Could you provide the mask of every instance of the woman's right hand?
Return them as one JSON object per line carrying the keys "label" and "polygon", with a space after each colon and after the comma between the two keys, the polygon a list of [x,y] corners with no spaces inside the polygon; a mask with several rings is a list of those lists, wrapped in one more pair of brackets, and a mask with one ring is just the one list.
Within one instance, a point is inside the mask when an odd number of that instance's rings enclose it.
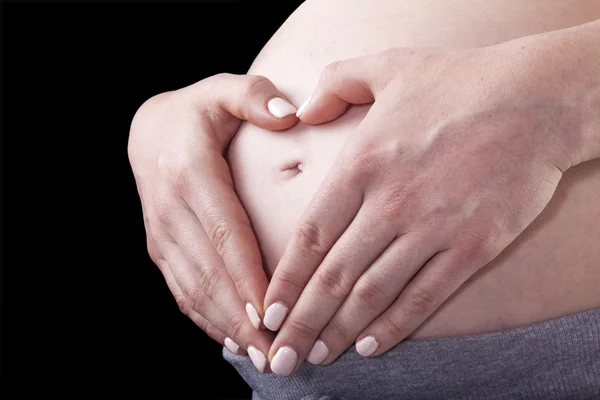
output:
{"label": "woman's right hand", "polygon": [[163,93],[148,100],[137,111],[131,123],[128,154],[142,204],[149,256],[161,271],[182,312],[188,316],[211,337],[235,353],[247,349],[258,370],[266,370],[266,357],[274,337],[267,330],[260,330],[263,300],[268,284],[257,243],[248,218],[236,195],[224,153],[243,120],[269,130],[281,130],[293,126],[297,121],[294,108],[268,79],[259,76],[218,74],[179,90]]}

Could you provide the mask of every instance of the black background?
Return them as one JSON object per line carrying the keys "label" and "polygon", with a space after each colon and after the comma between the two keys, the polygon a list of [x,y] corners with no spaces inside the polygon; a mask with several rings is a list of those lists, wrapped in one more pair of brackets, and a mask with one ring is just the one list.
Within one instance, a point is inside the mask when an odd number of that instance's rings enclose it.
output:
{"label": "black background", "polygon": [[85,398],[108,394],[109,398],[228,399],[249,398],[251,392],[232,367],[221,358],[221,347],[181,314],[160,273],[147,255],[141,208],[127,156],[128,127],[137,108],[151,95],[185,86],[219,72],[244,73],[258,52],[301,1],[283,1],[266,4],[246,1],[47,2],[15,1],[2,3],[2,335],[1,374],[3,398],[26,398],[31,394]]}

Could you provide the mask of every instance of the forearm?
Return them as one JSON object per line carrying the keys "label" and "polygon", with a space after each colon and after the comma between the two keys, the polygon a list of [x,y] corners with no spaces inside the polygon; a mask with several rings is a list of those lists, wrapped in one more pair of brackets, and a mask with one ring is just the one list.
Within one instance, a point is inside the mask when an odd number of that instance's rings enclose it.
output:
{"label": "forearm", "polygon": [[573,45],[569,55],[578,61],[575,65],[574,76],[582,80],[577,87],[580,92],[580,103],[582,120],[581,135],[581,162],[600,158],[600,19],[573,30],[572,35]]}
{"label": "forearm", "polygon": [[534,80],[542,96],[566,105],[570,111],[566,117],[574,120],[572,128],[559,133],[564,136],[565,147],[568,151],[573,165],[595,159],[600,158],[600,19],[577,27],[547,33],[516,41],[514,50],[521,56],[516,56],[517,68],[524,71],[529,75],[525,79]]}

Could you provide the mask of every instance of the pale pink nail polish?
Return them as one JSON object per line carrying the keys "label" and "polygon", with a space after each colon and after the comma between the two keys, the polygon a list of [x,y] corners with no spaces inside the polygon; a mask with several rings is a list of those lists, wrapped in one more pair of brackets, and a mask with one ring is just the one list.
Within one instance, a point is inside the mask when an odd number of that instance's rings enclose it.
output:
{"label": "pale pink nail polish", "polygon": [[227,337],[224,341],[224,344],[227,349],[234,354],[238,354],[239,349],[239,345],[236,343],[231,339]]}
{"label": "pale pink nail polish", "polygon": [[257,329],[259,329],[261,321],[260,317],[257,311],[253,305],[247,302],[246,307],[246,311],[252,325]]}
{"label": "pale pink nail polish", "polygon": [[368,336],[356,343],[356,350],[360,355],[365,356],[369,356],[373,354],[377,349],[379,345],[373,336]]}
{"label": "pale pink nail polish", "polygon": [[277,331],[281,326],[288,312],[288,308],[280,303],[275,303],[267,308],[263,322],[268,329],[272,331]]}
{"label": "pale pink nail polish", "polygon": [[296,113],[297,109],[291,104],[285,100],[277,97],[272,99],[267,103],[267,107],[270,113],[274,115],[275,117],[280,118]]}
{"label": "pale pink nail polish", "polygon": [[306,107],[309,103],[311,101],[311,97],[309,97],[302,103],[300,107],[296,113],[297,118],[298,117],[302,114]]}
{"label": "pale pink nail polish", "polygon": [[317,340],[313,346],[306,360],[312,364],[320,364],[326,359],[329,354],[329,350],[323,341]]}
{"label": "pale pink nail polish", "polygon": [[267,362],[266,356],[260,351],[254,347],[249,345],[248,350],[248,354],[256,369],[263,374],[266,368]]}
{"label": "pale pink nail polish", "polygon": [[297,353],[292,349],[286,346],[280,348],[275,355],[272,360],[271,365],[271,369],[275,374],[282,375],[286,376],[292,373],[296,365],[298,358]]}

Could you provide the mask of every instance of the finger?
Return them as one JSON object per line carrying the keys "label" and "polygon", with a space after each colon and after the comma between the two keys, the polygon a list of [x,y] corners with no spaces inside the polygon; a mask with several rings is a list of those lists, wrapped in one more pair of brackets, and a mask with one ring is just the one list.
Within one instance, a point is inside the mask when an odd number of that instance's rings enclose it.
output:
{"label": "finger", "polygon": [[[319,334],[335,314],[346,298],[357,280],[395,238],[396,229],[390,225],[386,226],[373,218],[367,207],[362,207],[356,217],[329,252],[308,283],[277,335],[269,353],[269,359],[272,359],[271,368],[277,374],[287,375],[297,369],[309,353]],[[293,366],[282,361],[282,357],[275,355],[284,347],[288,348],[286,355],[295,354],[298,362]]]}
{"label": "finger", "polygon": [[[207,320],[194,310],[188,310],[188,316],[193,322],[213,339],[222,345],[224,345],[226,335],[216,328]],[[172,274],[168,263],[165,259],[161,259],[157,264],[164,277],[166,284],[176,300],[182,299],[184,295]]]}
{"label": "finger", "polygon": [[[219,330],[216,327],[194,310],[190,310],[188,316],[192,321],[213,339],[218,342],[234,354],[239,355],[247,354],[244,348],[242,348],[232,339],[228,337]],[[161,269],[167,285],[173,294],[175,299],[179,299],[183,298],[183,293],[177,284],[166,261],[162,260],[164,265]]]}
{"label": "finger", "polygon": [[[163,219],[176,230],[188,227],[195,221],[201,226],[202,234],[209,239],[208,245],[215,249],[235,285],[239,295],[247,308],[249,317],[256,329],[261,327],[262,308],[268,283],[257,242],[248,217],[235,192],[227,164],[221,155],[214,152],[209,152],[192,159],[187,165],[169,166],[161,166],[162,173],[168,175],[175,191],[181,195],[187,206],[194,212],[189,214],[189,221],[183,219],[177,223],[172,220],[170,202],[162,200],[167,205],[161,213]],[[196,246],[196,254],[189,256],[194,258],[206,250],[198,247],[199,238],[187,237],[185,242],[178,241],[183,247],[189,249]],[[213,166],[210,172],[206,174],[205,165]]]}
{"label": "finger", "polygon": [[319,124],[331,121],[342,115],[350,104],[365,104],[373,102],[378,93],[387,83],[389,79],[386,75],[382,73],[381,56],[365,56],[346,60],[338,61],[328,65],[322,72],[317,87],[313,93],[299,108],[297,115],[303,122],[311,124]]}
{"label": "finger", "polygon": [[[226,346],[233,354],[244,354],[245,350],[238,345],[219,330],[207,320],[194,310],[189,310],[188,317],[210,337],[222,345]],[[155,240],[149,234],[147,242],[149,253],[161,272],[169,289],[176,300],[183,298],[183,293],[172,274],[167,261],[161,255]]]}
{"label": "finger", "polygon": [[364,192],[353,182],[348,180],[340,169],[336,168],[326,180],[308,206],[286,248],[269,284],[265,298],[265,316],[264,323],[267,328],[273,330],[278,330],[285,318],[288,311],[294,307],[304,288],[333,245],[352,222],[361,207]]}
{"label": "finger", "polygon": [[[236,132],[239,125],[239,120],[246,120],[253,124],[268,130],[281,130],[289,128],[295,124],[298,120],[295,114],[297,110],[284,94],[280,92],[270,80],[262,76],[252,75],[239,75],[223,73],[216,75],[191,86],[185,89],[192,91],[204,109],[210,111],[205,114],[211,119],[212,125],[221,145],[226,146]],[[224,151],[224,147],[219,150]]]}
{"label": "finger", "polygon": [[[192,318],[194,310],[226,336],[223,343],[230,349],[234,346],[238,346],[248,352],[252,361],[259,372],[264,373],[269,371],[266,356],[268,349],[273,338],[267,331],[259,331],[253,328],[244,313],[243,308],[232,283],[228,279],[227,274],[218,274],[222,269],[195,266],[191,264],[183,254],[177,245],[171,244],[166,252],[166,258],[175,260],[169,265],[174,279],[181,291],[181,297],[176,299],[180,309],[184,314]],[[237,354],[242,354],[238,349]],[[225,340],[230,339],[231,343]]]}
{"label": "finger", "polygon": [[178,299],[178,305],[184,314],[189,315],[192,310],[200,314],[220,331],[241,347],[248,350],[255,365],[262,372],[266,372],[266,355],[274,337],[267,331],[259,331],[254,328],[245,313],[243,304],[219,256],[213,248],[197,219],[194,224],[193,214],[189,209],[181,208],[174,208],[171,213],[173,223],[183,229],[172,229],[172,236],[175,242],[163,241],[159,244],[161,252],[168,261],[170,269],[174,279],[182,293],[182,297]]}
{"label": "finger", "polygon": [[376,356],[385,352],[406,338],[417,328],[447,299],[475,272],[474,266],[460,264],[461,259],[454,250],[445,250],[438,253],[428,261],[412,280],[408,283],[394,303],[359,335],[356,346],[357,352],[364,356]]}
{"label": "finger", "polygon": [[438,247],[430,238],[426,241],[413,234],[405,234],[394,241],[357,281],[348,297],[321,333],[318,340],[321,343],[315,343],[307,360],[314,364],[330,364],[352,344],[361,332],[395,301],[402,290],[422,265],[426,263],[436,251]]}

